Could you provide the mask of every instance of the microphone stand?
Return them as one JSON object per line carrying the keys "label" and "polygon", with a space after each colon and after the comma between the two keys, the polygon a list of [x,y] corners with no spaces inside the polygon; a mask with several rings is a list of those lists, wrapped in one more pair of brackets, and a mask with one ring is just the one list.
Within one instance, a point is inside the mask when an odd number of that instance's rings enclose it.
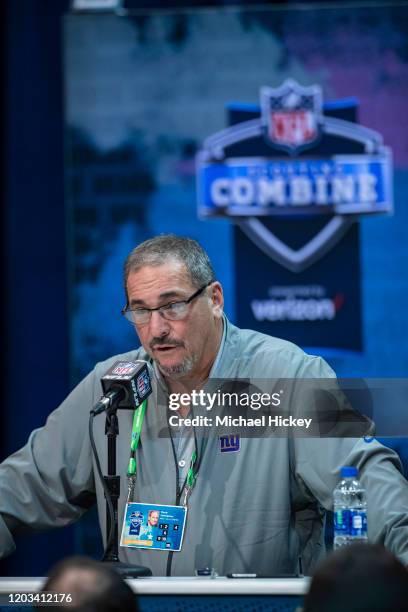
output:
{"label": "microphone stand", "polygon": [[119,561],[118,552],[118,500],[120,496],[120,476],[116,474],[116,439],[119,433],[119,427],[117,415],[118,403],[121,398],[116,398],[110,401],[109,406],[106,410],[105,435],[107,436],[107,452],[108,474],[104,476],[104,480],[109,491],[114,513],[113,540],[109,543],[109,536],[111,528],[111,519],[107,502],[106,505],[106,547],[102,558],[102,562],[107,564],[124,577],[133,578],[144,576],[151,576],[152,572],[149,568],[142,566],[137,566],[123,563]]}

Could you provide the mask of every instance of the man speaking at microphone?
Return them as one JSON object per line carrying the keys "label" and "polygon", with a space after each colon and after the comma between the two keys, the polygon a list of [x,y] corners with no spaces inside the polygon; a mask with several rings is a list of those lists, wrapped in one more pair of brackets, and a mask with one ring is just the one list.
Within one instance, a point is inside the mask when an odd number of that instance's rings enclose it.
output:
{"label": "man speaking at microphone", "polygon": [[[169,235],[150,239],[134,249],[125,262],[124,277],[127,303],[123,313],[135,327],[142,348],[98,364],[49,418],[45,426],[33,432],[26,446],[0,465],[0,552],[3,557],[14,550],[13,533],[22,528],[43,529],[70,524],[82,515],[97,497],[101,533],[105,535],[105,501],[92,456],[88,432],[88,413],[102,395],[101,378],[115,361],[147,360],[152,365],[154,391],[148,399],[134,460],[137,466],[133,475],[135,509],[128,505],[126,479],[128,471],[133,412],[118,410],[120,432],[117,447],[117,471],[121,476],[119,507],[119,531],[126,515],[132,519],[129,530],[121,535],[120,560],[151,568],[153,575],[193,575],[196,568],[212,567],[218,574],[254,572],[261,575],[296,574],[300,555],[305,573],[310,573],[324,551],[323,527],[325,509],[330,509],[341,466],[356,465],[367,492],[369,539],[383,543],[408,565],[408,485],[398,469],[400,463],[394,452],[373,440],[369,445],[362,438],[264,437],[233,437],[233,444],[225,447],[219,435],[200,436],[192,425],[169,430],[169,397],[186,397],[196,390],[209,388],[212,379],[333,379],[334,373],[321,358],[310,356],[289,342],[233,326],[223,314],[223,293],[206,253],[195,240]],[[138,538],[144,507],[158,513],[159,542],[150,546]],[[95,440],[102,467],[106,465],[105,419],[100,415],[94,419]],[[187,418],[191,408],[186,401],[175,414]]]}

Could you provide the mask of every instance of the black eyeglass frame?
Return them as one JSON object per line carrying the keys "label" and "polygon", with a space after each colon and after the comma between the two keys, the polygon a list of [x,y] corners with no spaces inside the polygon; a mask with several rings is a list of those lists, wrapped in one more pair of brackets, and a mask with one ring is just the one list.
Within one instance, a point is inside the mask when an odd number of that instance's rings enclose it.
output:
{"label": "black eyeglass frame", "polygon": [[[138,308],[132,309],[127,306],[122,309],[121,314],[134,325],[134,322],[127,318],[127,313],[131,313],[139,310],[143,310],[149,312],[149,320],[153,311],[159,311],[160,314],[172,305],[177,304],[184,304],[188,305],[195,299],[208,287],[216,281],[212,280],[200,288],[195,292],[188,298],[184,300],[179,300],[167,303],[161,306],[152,308]],[[163,314],[164,318],[166,318]]]}

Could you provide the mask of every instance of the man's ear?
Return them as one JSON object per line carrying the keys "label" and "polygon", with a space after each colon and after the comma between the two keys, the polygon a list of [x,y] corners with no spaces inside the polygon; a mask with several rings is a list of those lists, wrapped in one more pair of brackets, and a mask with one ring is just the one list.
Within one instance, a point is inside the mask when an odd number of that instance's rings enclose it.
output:
{"label": "man's ear", "polygon": [[223,314],[223,308],[224,304],[223,291],[221,284],[216,280],[211,286],[210,291],[211,289],[211,301],[213,313],[216,318],[221,318]]}

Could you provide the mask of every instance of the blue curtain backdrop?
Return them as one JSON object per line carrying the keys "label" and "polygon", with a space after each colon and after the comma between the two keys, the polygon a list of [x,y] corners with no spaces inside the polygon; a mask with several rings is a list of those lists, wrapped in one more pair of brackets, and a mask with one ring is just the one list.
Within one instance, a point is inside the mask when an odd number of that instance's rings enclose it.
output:
{"label": "blue curtain backdrop", "polygon": [[[63,132],[61,20],[63,12],[68,9],[68,1],[50,2],[31,0],[2,3],[3,45],[3,70],[4,138],[3,142],[4,184],[3,246],[5,254],[3,266],[5,335],[4,347],[5,397],[2,403],[2,458],[21,447],[33,429],[42,425],[50,411],[57,406],[69,390],[68,359],[66,255],[62,139]],[[55,560],[74,551],[74,528],[61,531],[55,539],[44,534],[22,536],[17,539],[18,552],[2,564],[2,575],[43,575]]]}

